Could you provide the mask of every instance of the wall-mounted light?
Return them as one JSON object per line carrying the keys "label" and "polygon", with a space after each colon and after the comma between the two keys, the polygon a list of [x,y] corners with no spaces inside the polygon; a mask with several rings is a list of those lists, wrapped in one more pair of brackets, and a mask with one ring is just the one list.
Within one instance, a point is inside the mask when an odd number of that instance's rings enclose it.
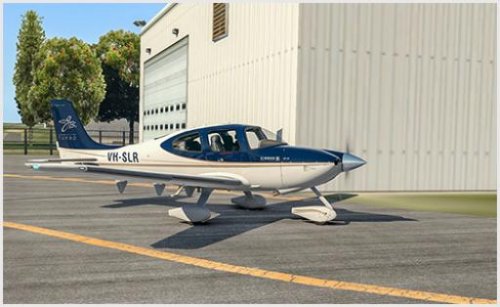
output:
{"label": "wall-mounted light", "polygon": [[142,20],[137,20],[133,22],[134,25],[138,27],[142,27],[146,25],[146,21]]}
{"label": "wall-mounted light", "polygon": [[179,29],[178,28],[174,28],[173,30],[172,28],[172,34],[173,34],[177,37],[179,33]]}
{"label": "wall-mounted light", "polygon": [[147,54],[151,54],[151,48],[146,48],[146,50],[145,50]]}

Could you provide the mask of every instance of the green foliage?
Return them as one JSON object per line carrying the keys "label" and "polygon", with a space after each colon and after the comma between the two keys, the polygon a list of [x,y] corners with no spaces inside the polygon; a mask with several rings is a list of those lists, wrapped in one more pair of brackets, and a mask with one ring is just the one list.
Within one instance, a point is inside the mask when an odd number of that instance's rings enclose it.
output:
{"label": "green foliage", "polygon": [[118,71],[121,79],[127,82],[132,86],[139,87],[140,59],[140,37],[136,34],[132,32],[121,30],[116,31],[111,31],[100,37],[99,41],[95,47],[97,54],[103,63]]}
{"label": "green foliage", "polygon": [[133,142],[133,129],[134,121],[138,121],[139,97],[139,80],[140,40],[139,36],[131,32],[121,30],[117,31],[111,31],[100,37],[99,41],[94,47],[99,58],[101,59],[103,71],[107,87],[105,99],[101,104],[98,116],[99,121],[109,121],[116,119],[125,118],[129,121],[130,135],[130,142]]}
{"label": "green foliage", "polygon": [[34,71],[33,85],[29,91],[28,98],[31,102],[36,120],[40,122],[45,122],[51,119],[49,103],[51,99],[64,98],[72,101],[83,123],[86,124],[97,115],[99,105],[104,99],[106,86],[100,62],[91,47],[84,42],[74,37],[69,39],[55,38],[47,40],[40,49],[35,58],[36,67]]}
{"label": "green foliage", "polygon": [[35,56],[38,52],[40,47],[45,39],[45,33],[41,24],[41,19],[35,11],[30,10],[23,15],[21,25],[18,36],[18,41],[16,45],[17,49],[17,54],[13,82],[15,86],[15,99],[20,116],[23,123],[30,127],[35,124],[35,118],[30,106],[31,104],[28,98],[28,94],[33,81],[33,77],[32,73],[34,65]]}
{"label": "green foliage", "polygon": [[75,38],[67,39],[55,38],[45,41],[45,35],[38,15],[33,11],[28,11],[23,17],[22,26],[19,33],[18,51],[14,81],[16,88],[16,100],[22,120],[26,125],[31,126],[38,122],[48,122],[51,118],[49,100],[56,98],[64,98],[72,100],[82,120],[86,124],[99,113],[98,120],[109,121],[120,118],[126,118],[129,122],[132,131],[133,123],[138,120],[140,52],[140,37],[136,34],[122,30],[110,32],[100,38],[99,43],[92,48],[82,41]]}
{"label": "green foliage", "polygon": [[129,83],[122,79],[118,71],[107,64],[102,64],[103,72],[106,84],[106,95],[104,101],[101,103],[98,115],[98,119],[101,121],[110,121],[115,119],[126,118],[130,123],[138,120],[139,87],[130,86]]}

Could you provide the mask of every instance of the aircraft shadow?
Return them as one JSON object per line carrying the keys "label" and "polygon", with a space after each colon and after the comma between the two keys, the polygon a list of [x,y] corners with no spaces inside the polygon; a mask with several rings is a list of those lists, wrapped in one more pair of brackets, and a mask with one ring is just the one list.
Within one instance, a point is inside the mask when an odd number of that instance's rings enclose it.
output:
{"label": "aircraft shadow", "polygon": [[[165,248],[180,249],[199,249],[257,228],[285,219],[312,223],[292,214],[291,210],[293,206],[300,206],[313,205],[318,201],[313,198],[297,201],[291,201],[271,204],[260,210],[253,210],[243,209],[231,204],[208,204],[206,208],[221,215],[201,225],[192,225],[188,228],[154,243],[150,246],[159,249]],[[382,222],[413,221],[417,220],[396,215],[380,214],[349,210],[337,206],[335,209],[338,215],[336,220],[317,227],[334,227],[343,226],[358,222]],[[150,197],[146,198],[124,199],[115,204],[102,206],[106,208],[120,208],[144,205],[158,205],[170,207],[175,207],[193,203],[196,198],[189,202],[180,201],[180,198],[160,197]],[[356,194],[335,194],[328,197],[330,201],[338,201],[356,196]]]}
{"label": "aircraft shadow", "polygon": [[[143,205],[154,205],[170,207],[174,206],[179,206],[184,205],[189,203],[181,203],[177,200],[188,198],[190,197],[180,195],[175,197],[163,196],[152,197],[136,198],[130,198],[117,200],[116,199],[117,203],[110,204],[101,206],[104,208],[122,208],[138,206]],[[193,203],[195,199],[197,198],[193,197]]]}

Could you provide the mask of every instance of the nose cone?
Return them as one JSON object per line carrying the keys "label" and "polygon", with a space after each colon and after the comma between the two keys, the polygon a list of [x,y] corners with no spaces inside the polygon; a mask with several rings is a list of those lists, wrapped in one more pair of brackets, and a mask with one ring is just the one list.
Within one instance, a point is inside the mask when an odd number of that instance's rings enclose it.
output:
{"label": "nose cone", "polygon": [[344,153],[342,159],[342,170],[347,172],[348,171],[355,169],[367,163],[366,162],[366,161],[356,156],[346,153]]}

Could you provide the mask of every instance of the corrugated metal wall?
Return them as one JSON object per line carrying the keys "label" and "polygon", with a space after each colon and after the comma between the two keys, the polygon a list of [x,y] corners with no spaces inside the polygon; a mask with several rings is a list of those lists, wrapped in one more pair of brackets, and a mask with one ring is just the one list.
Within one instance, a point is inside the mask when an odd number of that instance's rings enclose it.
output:
{"label": "corrugated metal wall", "polygon": [[[260,125],[272,130],[284,128],[284,139],[295,140],[297,77],[299,4],[236,4],[230,3],[228,10],[228,36],[216,42],[212,42],[212,4],[183,4],[175,6],[141,35],[141,64],[184,37],[189,35],[188,60],[187,127],[193,127],[201,125],[228,123],[246,123]],[[172,35],[172,28],[179,28],[179,36]],[[146,48],[152,48],[151,54],[144,53]]]}
{"label": "corrugated metal wall", "polygon": [[496,9],[493,4],[300,4],[297,124],[297,144],[348,150],[368,160],[366,166],[323,187],[327,190],[494,190],[496,186]]}
{"label": "corrugated metal wall", "polygon": [[[329,190],[492,190],[496,186],[496,6],[490,4],[229,4],[229,36],[214,43],[211,39],[212,5],[198,4],[175,5],[141,36],[141,63],[189,35],[188,60],[188,127],[209,124],[235,122],[257,124],[274,130],[283,127],[285,139],[294,144],[351,151],[368,160],[367,166],[322,188]],[[172,35],[172,28],[179,28],[179,36]],[[152,48],[151,54],[144,53],[146,48]]]}

